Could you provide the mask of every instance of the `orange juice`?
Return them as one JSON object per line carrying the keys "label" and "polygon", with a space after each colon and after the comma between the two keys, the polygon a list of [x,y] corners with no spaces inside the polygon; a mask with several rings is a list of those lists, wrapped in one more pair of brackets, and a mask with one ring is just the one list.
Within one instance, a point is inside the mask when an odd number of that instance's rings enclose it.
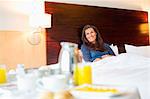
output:
{"label": "orange juice", "polygon": [[89,84],[93,83],[92,82],[92,81],[91,77],[92,79],[91,71],[91,66],[85,65],[83,69],[84,75],[84,79],[83,77],[84,83]]}
{"label": "orange juice", "polygon": [[6,75],[6,69],[5,68],[1,68],[0,66],[0,84],[5,83],[6,83],[6,78],[7,80]]}
{"label": "orange juice", "polygon": [[91,66],[89,65],[82,65],[84,66],[79,66],[78,69],[78,85],[87,84],[92,84],[92,75]]}
{"label": "orange juice", "polygon": [[78,67],[77,64],[74,68],[74,72],[73,77],[75,86],[76,85],[78,85],[78,76],[79,70],[78,72]]}

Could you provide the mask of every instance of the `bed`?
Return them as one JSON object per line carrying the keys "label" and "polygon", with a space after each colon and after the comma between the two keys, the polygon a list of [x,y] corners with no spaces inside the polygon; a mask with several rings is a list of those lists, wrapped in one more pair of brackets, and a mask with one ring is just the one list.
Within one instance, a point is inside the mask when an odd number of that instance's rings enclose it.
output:
{"label": "bed", "polygon": [[[138,89],[140,93],[141,99],[149,99],[150,97],[149,92],[150,94],[150,58],[139,55],[134,54],[130,53],[121,53],[123,54],[119,54],[119,55],[107,58],[104,59],[97,62],[93,62],[92,64],[93,76],[93,83],[96,84],[100,84],[121,85],[125,85],[134,87],[138,88]],[[100,76],[97,76],[98,75]]]}
{"label": "bed", "polygon": [[[124,9],[112,8],[92,6],[72,4],[61,3],[55,2],[45,2],[45,12],[51,14],[52,14],[52,28],[46,30],[46,45],[47,65],[58,63],[58,59],[60,48],[60,42],[63,41],[71,42],[79,44],[79,48],[82,43],[80,38],[81,36],[81,31],[84,25],[89,24],[94,25],[99,28],[103,38],[106,43],[110,44],[116,55],[116,56],[104,59],[97,62],[92,63],[93,71],[93,83],[98,84],[128,85],[137,87],[140,93],[142,99],[149,99],[150,97],[148,93],[150,93],[150,56],[148,53],[150,52],[149,47],[149,43],[148,20],[148,13],[144,11],[130,10]],[[146,51],[145,49],[146,46]]]}

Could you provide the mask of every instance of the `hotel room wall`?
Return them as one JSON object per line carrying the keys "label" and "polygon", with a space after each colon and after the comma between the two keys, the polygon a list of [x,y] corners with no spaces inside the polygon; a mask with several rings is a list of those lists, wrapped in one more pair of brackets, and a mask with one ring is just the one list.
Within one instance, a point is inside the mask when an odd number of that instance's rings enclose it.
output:
{"label": "hotel room wall", "polygon": [[[75,4],[90,5],[97,6],[106,7],[119,8],[128,9],[135,10],[148,11],[149,15],[148,13],[149,19],[149,34],[150,34],[150,0],[132,0],[133,3],[131,3],[131,0],[97,0],[99,1],[95,0],[44,0],[47,1],[53,2],[68,3]],[[149,35],[149,39],[150,39],[150,35]],[[149,42],[150,44],[150,41]]]}
{"label": "hotel room wall", "polygon": [[42,40],[40,44],[38,45],[31,45],[27,40],[28,33],[24,33],[15,31],[0,31],[0,60],[0,64],[6,64],[9,68],[15,68],[17,64],[25,64],[26,68],[34,67],[38,67],[46,64],[45,44],[45,34],[43,33],[41,37],[42,37]]}
{"label": "hotel room wall", "polygon": [[33,32],[31,27],[29,25],[29,15],[32,13],[39,13],[37,14],[44,12],[44,2],[42,2],[38,0],[12,0],[14,1],[6,0],[1,0],[0,3],[0,64],[5,64],[10,68],[15,68],[17,64],[25,64],[26,68],[33,67],[38,67],[46,64],[46,57],[45,38],[45,33],[42,33],[42,37],[41,42],[39,45],[33,45],[29,44],[26,37],[30,35],[28,34]]}
{"label": "hotel room wall", "polygon": [[[45,65],[46,63],[46,54],[45,37],[43,35],[42,42],[38,45],[34,46],[29,44],[25,38],[22,36],[28,33],[26,32],[16,32],[11,30],[5,31],[4,31],[0,29],[0,64],[5,64],[9,66],[11,68],[15,67],[17,63],[22,63],[26,65],[28,67],[33,66],[37,67],[41,65]],[[67,2],[80,4],[95,5],[110,7],[121,8],[131,9],[140,10],[145,10],[145,7],[150,8],[150,6],[147,6],[150,4],[150,0],[136,0],[132,1],[135,3],[131,3],[131,1],[132,0],[97,0],[75,0],[47,0],[45,1],[62,2],[67,3]],[[3,18],[0,20],[4,20],[6,17],[4,14],[0,13],[1,14],[0,18]],[[1,9],[2,5],[0,8],[0,10],[6,11],[5,10],[9,8],[10,8],[7,3],[6,9]],[[3,1],[9,1],[10,3],[10,0],[1,0],[0,3]],[[14,0],[11,2],[16,1],[14,2],[19,1],[22,2],[20,0]],[[24,19],[21,21],[26,23],[26,20]],[[24,17],[24,14],[29,12],[24,12],[22,17]],[[19,38],[18,42],[13,40],[17,39]],[[20,11],[16,13],[21,13],[21,9],[18,10]],[[27,10],[28,8],[27,6],[24,10]],[[0,26],[4,25],[0,23]],[[5,24],[10,24],[9,22]],[[12,12],[13,14],[13,11],[9,12],[11,13]],[[25,0],[23,1],[27,1],[29,0]],[[26,27],[22,27],[20,28],[24,28]],[[11,16],[10,13],[9,15]],[[149,11],[150,13],[150,10]]]}

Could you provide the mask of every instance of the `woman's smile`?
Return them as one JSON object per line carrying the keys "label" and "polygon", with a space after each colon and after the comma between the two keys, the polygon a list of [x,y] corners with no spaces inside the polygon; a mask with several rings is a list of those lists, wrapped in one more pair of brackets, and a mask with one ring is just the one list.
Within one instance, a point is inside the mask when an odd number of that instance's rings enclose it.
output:
{"label": "woman's smile", "polygon": [[92,43],[95,43],[96,39],[96,33],[93,28],[89,28],[85,30],[85,35],[88,41]]}

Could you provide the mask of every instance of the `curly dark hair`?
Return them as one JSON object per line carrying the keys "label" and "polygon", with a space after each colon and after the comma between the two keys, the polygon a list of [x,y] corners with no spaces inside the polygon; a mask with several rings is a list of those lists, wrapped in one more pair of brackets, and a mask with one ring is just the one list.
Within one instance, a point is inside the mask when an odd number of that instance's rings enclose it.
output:
{"label": "curly dark hair", "polygon": [[[102,38],[100,34],[98,29],[96,29],[98,28],[92,25],[85,25],[82,30],[82,37],[81,38],[83,42],[83,44],[87,45],[88,47],[94,50],[105,51],[107,50],[104,48],[104,43]],[[96,33],[96,43],[94,44],[88,41],[85,34],[85,30],[89,29],[87,28],[93,28]]]}

